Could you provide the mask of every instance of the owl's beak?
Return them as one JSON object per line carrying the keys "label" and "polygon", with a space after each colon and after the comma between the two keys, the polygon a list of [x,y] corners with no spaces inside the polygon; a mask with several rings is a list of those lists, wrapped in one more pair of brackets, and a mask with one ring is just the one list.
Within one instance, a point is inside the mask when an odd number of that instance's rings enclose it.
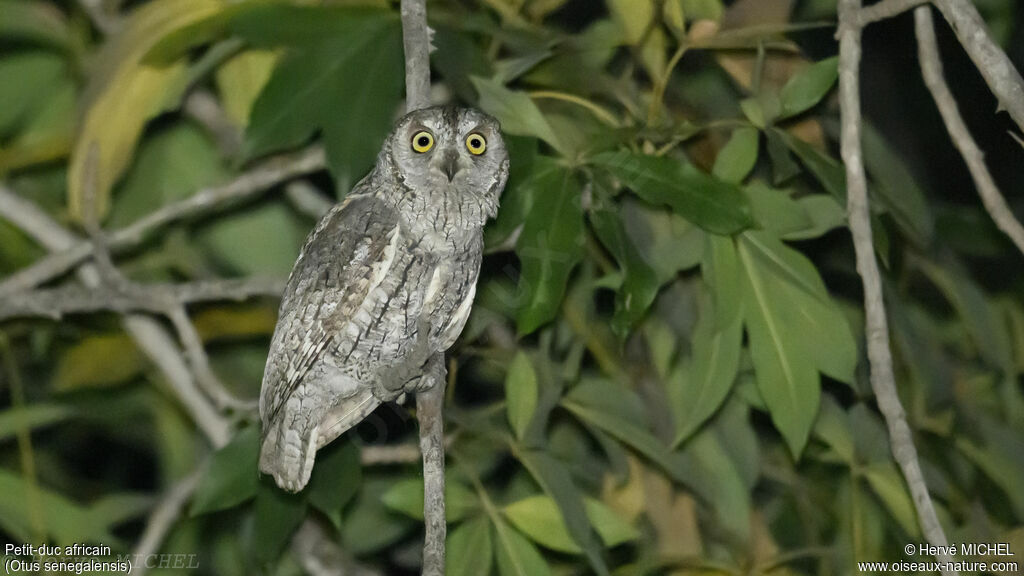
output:
{"label": "owl's beak", "polygon": [[453,150],[449,149],[445,151],[441,161],[441,170],[446,175],[449,182],[452,182],[459,169],[458,162],[458,154]]}

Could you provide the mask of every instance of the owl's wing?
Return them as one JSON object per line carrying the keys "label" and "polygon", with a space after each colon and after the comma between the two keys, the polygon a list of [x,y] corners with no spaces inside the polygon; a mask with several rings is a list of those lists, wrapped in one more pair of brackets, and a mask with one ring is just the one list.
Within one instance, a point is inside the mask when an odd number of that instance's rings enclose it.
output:
{"label": "owl's wing", "polygon": [[373,195],[354,193],[324,216],[307,240],[288,280],[264,375],[259,411],[265,424],[271,422],[326,349],[337,345],[336,339],[345,333],[344,328],[384,273],[394,256],[397,222],[394,212]]}

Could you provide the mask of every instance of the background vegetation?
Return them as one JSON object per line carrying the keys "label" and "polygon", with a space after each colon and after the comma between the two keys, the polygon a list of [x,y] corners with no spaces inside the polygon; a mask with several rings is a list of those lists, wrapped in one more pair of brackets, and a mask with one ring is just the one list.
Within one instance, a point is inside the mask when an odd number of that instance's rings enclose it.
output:
{"label": "background vegetation", "polygon": [[[488,251],[470,324],[449,358],[448,563],[450,574],[850,574],[856,560],[898,560],[922,535],[867,378],[861,289],[845,219],[845,177],[836,153],[834,5],[831,1],[607,0],[430,0],[435,101],[474,105],[500,118],[512,151],[512,175],[499,216],[486,230]],[[123,285],[99,284],[113,298],[156,283],[163,290],[222,278],[271,279],[249,297],[190,303],[187,320],[202,343],[197,352],[172,307],[147,310],[176,336],[215,412],[211,429],[123,313],[141,306],[105,302],[58,320],[20,317],[0,323],[0,532],[10,542],[99,542],[122,552],[148,549],[199,555],[199,574],[297,574],[312,570],[292,533],[313,518],[355,573],[416,574],[422,531],[422,488],[412,407],[388,406],[320,455],[309,490],[290,498],[256,475],[258,420],[246,399],[256,399],[278,304],[273,297],[324,205],[341,198],[369,168],[402,103],[402,48],[397,6],[385,0],[318,4],[285,1],[151,0],[130,5],[0,0],[0,174],[6,207],[0,229],[0,303],[24,293],[10,283],[52,251],[31,225],[8,220],[14,197],[30,201],[66,228],[103,240],[159,210],[212,192],[215,200],[174,216],[141,237],[109,242]],[[1024,563],[1024,306],[1020,255],[984,214],[918,77],[907,16],[866,35],[864,147],[871,186],[875,250],[882,263],[897,382],[941,522],[951,542],[1007,542]],[[947,41],[948,76],[1004,190],[1021,188],[1020,149],[956,45]],[[1020,7],[1008,0],[977,2],[998,40],[1020,55]],[[75,274],[54,273],[48,285],[75,285]],[[153,509],[173,512],[163,526]]]}

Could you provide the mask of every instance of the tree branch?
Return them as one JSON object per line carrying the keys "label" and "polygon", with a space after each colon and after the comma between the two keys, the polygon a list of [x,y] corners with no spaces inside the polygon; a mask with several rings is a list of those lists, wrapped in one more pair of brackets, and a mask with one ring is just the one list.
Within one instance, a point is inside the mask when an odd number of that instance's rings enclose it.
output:
{"label": "tree branch", "polygon": [[[861,54],[861,27],[858,21],[861,0],[839,0],[839,90],[841,114],[841,154],[845,165],[848,197],[848,218],[856,254],[857,268],[863,283],[866,319],[865,329],[872,387],[888,428],[893,455],[901,469],[913,499],[924,537],[933,545],[946,546],[947,540],[937,517],[921,471],[911,431],[896,390],[880,274],[874,254],[865,170],[863,163],[860,130],[862,121],[860,108],[859,73]],[[941,562],[948,562],[952,559],[945,554],[937,556]],[[957,573],[943,570],[944,576]]]}
{"label": "tree branch", "polygon": [[860,8],[858,15],[858,21],[861,26],[865,26],[869,24],[894,17],[915,7],[928,2],[930,0],[883,0],[871,5]]}
{"label": "tree branch", "polygon": [[1014,216],[991,176],[984,161],[984,155],[977,145],[958,110],[957,104],[944,78],[942,64],[934,31],[934,25],[930,7],[924,6],[915,10],[914,15],[920,64],[925,82],[941,114],[952,141],[960,152],[969,170],[983,204],[998,228],[1003,231],[1024,255],[1024,228]]}
{"label": "tree branch", "polygon": [[[420,445],[423,458],[424,488],[424,519],[425,527],[422,575],[427,576],[445,576],[445,552],[446,524],[444,491],[445,455],[443,428],[443,412],[445,379],[434,374],[425,376],[434,378],[433,387],[417,394],[417,416],[420,426]],[[406,74],[407,113],[429,106],[430,76],[430,39],[426,16],[426,0],[401,0],[401,8]],[[431,361],[431,365],[438,364],[443,373],[444,364],[443,357],[440,363]]]}
{"label": "tree branch", "polygon": [[18,317],[39,317],[58,320],[67,314],[106,312],[124,313],[133,312],[166,313],[169,302],[183,305],[219,301],[240,301],[254,297],[279,297],[284,285],[283,281],[268,279],[226,280],[204,281],[179,284],[150,284],[136,287],[140,290],[125,291],[116,286],[88,287],[72,284],[51,288],[22,292],[0,299],[0,321]]}
{"label": "tree branch", "polygon": [[[157,321],[144,315],[127,314],[123,321],[126,330],[133,338],[138,346],[160,370],[198,427],[216,448],[225,445],[229,438],[229,422],[216,411],[197,387],[186,363],[173,339]],[[82,245],[91,253],[92,243],[82,239],[66,230],[33,204],[25,200],[4,186],[0,186],[0,216],[10,221],[31,236],[41,245],[54,252],[67,251]],[[90,263],[80,267],[78,274],[83,284],[94,289],[101,285],[101,276],[95,265]]]}
{"label": "tree branch", "polygon": [[[113,251],[138,245],[153,232],[175,221],[210,212],[226,204],[250,198],[294,177],[323,169],[326,164],[323,148],[311,147],[297,153],[275,157],[243,173],[226,185],[205,189],[184,200],[169,205],[146,216],[126,227],[108,234],[106,240],[109,249]],[[0,298],[32,288],[65,274],[91,255],[94,250],[90,242],[76,241],[63,246],[38,262],[8,277],[0,286]]]}
{"label": "tree branch", "polygon": [[428,107],[430,103],[430,62],[429,57],[431,49],[430,36],[426,15],[426,0],[401,0],[401,13],[406,76],[406,94],[407,112]]}
{"label": "tree branch", "polygon": [[1011,61],[993,40],[986,25],[972,2],[965,0],[932,0],[951,25],[960,42],[985,80],[998,102],[1000,108],[1006,110],[1020,130],[1024,131],[1024,80]]}
{"label": "tree branch", "polygon": [[[164,375],[171,388],[196,423],[197,427],[216,449],[226,445],[231,433],[231,423],[211,405],[209,400],[200,392],[179,349],[165,329],[156,321],[145,316],[128,314],[124,316],[124,326],[139,347],[154,363]],[[0,216],[17,226],[40,244],[52,251],[67,250],[80,245],[91,247],[91,243],[67,231],[36,206],[0,184]],[[136,554],[155,554],[179,517],[182,509],[195,487],[194,476],[197,481],[202,472],[196,472],[171,488],[151,515],[144,533],[136,549]],[[332,564],[331,559],[345,557],[333,541],[325,537],[317,542],[318,560],[325,570],[316,574],[345,574],[341,563]],[[184,300],[197,302],[228,288],[223,283],[214,291],[212,282],[202,286],[197,283],[191,291],[183,290],[176,295]],[[102,280],[94,264],[88,263],[79,267],[78,274],[83,283],[95,293]],[[316,521],[309,517],[293,538],[293,550],[299,555],[308,549],[308,525]],[[355,576],[371,576],[377,573],[356,567],[351,573]],[[300,560],[304,565],[313,560],[300,556]],[[133,564],[133,574],[138,574],[139,567]]]}
{"label": "tree branch", "polygon": [[445,566],[446,514],[445,509],[445,452],[443,422],[443,413],[445,382],[443,377],[437,379],[431,388],[416,395],[417,407],[417,417],[420,429],[420,449],[423,459],[425,537],[423,555],[423,576],[445,576]]}
{"label": "tree branch", "polygon": [[180,517],[185,505],[198,485],[203,467],[201,467],[176,483],[166,492],[151,514],[141,537],[133,552],[133,561],[130,576],[143,576],[149,569],[145,558],[157,553],[168,534]]}

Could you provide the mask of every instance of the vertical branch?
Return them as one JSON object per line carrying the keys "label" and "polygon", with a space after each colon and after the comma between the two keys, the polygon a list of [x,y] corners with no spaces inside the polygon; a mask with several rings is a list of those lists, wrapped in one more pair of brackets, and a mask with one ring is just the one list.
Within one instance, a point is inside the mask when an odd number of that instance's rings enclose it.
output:
{"label": "vertical branch", "polygon": [[420,448],[422,453],[424,470],[424,508],[425,536],[423,554],[423,576],[443,576],[445,571],[446,512],[445,507],[445,452],[443,424],[443,411],[445,384],[443,377],[436,380],[431,388],[417,394],[417,416],[420,428]]}
{"label": "vertical branch", "polygon": [[[861,56],[861,27],[858,21],[861,0],[839,0],[839,83],[841,114],[841,154],[846,168],[849,225],[852,233],[858,270],[863,282],[866,318],[865,328],[872,387],[888,428],[893,455],[901,470],[910,491],[924,536],[932,545],[947,546],[947,540],[937,517],[921,471],[910,428],[896,390],[880,274],[874,255],[865,170],[863,163],[860,132],[862,122],[859,89],[859,71]],[[937,556],[940,562],[950,562],[951,558],[945,554]],[[956,571],[942,570],[944,576],[954,575]]]}
{"label": "vertical branch", "polygon": [[[443,576],[445,572],[445,552],[446,524],[444,491],[445,481],[445,453],[443,423],[443,412],[445,381],[443,357],[429,362],[430,373],[423,375],[433,381],[430,387],[417,393],[417,414],[420,430],[420,443],[423,460],[424,488],[424,514],[425,530],[423,554],[423,576]],[[407,113],[430,105],[430,62],[430,34],[426,18],[426,0],[401,0],[401,11],[405,60]]]}
{"label": "vertical branch", "polygon": [[429,64],[430,42],[430,33],[427,25],[426,14],[426,0],[401,0],[401,13],[405,62],[407,112],[428,107],[430,103],[430,69]]}
{"label": "vertical branch", "polygon": [[984,206],[995,223],[1014,243],[1024,255],[1024,229],[1014,216],[991,176],[984,161],[984,155],[977,145],[958,110],[957,104],[944,78],[942,64],[934,31],[934,25],[930,7],[924,6],[914,11],[919,57],[922,74],[943,119],[952,141],[960,152],[968,168]]}
{"label": "vertical branch", "polygon": [[998,102],[1001,109],[1005,109],[1020,129],[1024,131],[1024,80],[1006,54],[994,41],[977,9],[970,0],[932,0],[952,27],[960,42],[985,80]]}

